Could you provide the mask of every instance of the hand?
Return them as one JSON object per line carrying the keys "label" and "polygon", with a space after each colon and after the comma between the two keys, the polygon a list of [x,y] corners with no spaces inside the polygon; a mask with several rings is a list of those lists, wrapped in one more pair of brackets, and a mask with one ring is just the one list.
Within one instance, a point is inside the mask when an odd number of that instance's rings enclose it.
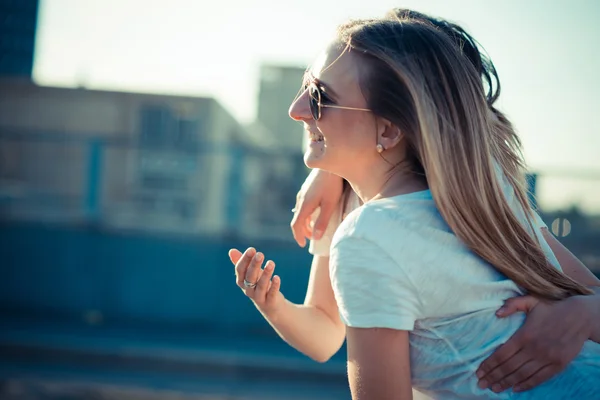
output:
{"label": "hand", "polygon": [[479,387],[488,388],[497,393],[512,387],[515,393],[528,390],[548,380],[563,370],[579,353],[590,334],[589,319],[586,314],[582,314],[581,295],[551,303],[543,302],[531,296],[510,298],[497,312],[498,317],[504,318],[517,312],[523,312],[528,314],[524,324],[511,338],[482,363],[476,373],[479,380]]}
{"label": "hand", "polygon": [[[238,249],[230,249],[229,254],[230,260],[235,266],[236,280],[238,285],[242,290],[254,303],[261,313],[266,316],[271,316],[275,314],[284,301],[284,297],[279,290],[281,282],[279,276],[275,276],[271,279],[275,266],[274,261],[268,261],[265,266],[264,271],[261,267],[265,256],[261,253],[257,253],[254,248],[249,248],[242,254]],[[252,288],[244,286],[244,280],[252,283],[256,282],[256,286]]]}
{"label": "hand", "polygon": [[[313,169],[297,194],[294,215],[290,225],[296,242],[303,248],[306,244],[306,238],[319,240],[322,237],[332,216],[339,204],[343,188],[343,181],[341,177],[319,169]],[[321,209],[313,228],[310,224],[312,215],[317,208]]]}

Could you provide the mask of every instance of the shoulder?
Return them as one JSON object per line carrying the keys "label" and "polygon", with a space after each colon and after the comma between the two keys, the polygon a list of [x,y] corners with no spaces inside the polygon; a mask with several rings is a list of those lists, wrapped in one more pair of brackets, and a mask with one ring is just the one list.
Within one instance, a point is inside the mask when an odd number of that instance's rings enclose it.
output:
{"label": "shoulder", "polygon": [[380,206],[363,206],[353,212],[343,221],[335,235],[331,248],[330,275],[332,286],[340,312],[340,316],[346,325],[365,328],[374,327],[408,330],[413,329],[415,320],[423,315],[421,301],[422,297],[412,276],[412,268],[417,265],[415,261],[418,257],[404,243],[403,238],[411,229],[401,222],[392,223],[397,227],[391,232],[379,231],[377,227],[383,227],[388,219],[380,211]]}
{"label": "shoulder", "polygon": [[367,203],[351,211],[342,222],[335,233],[332,242],[332,247],[338,246],[341,242],[350,241],[356,242],[360,240],[377,244],[383,247],[387,246],[392,238],[394,243],[417,239],[411,234],[437,213],[433,200],[426,198],[408,198],[404,199],[389,198]]}
{"label": "shoulder", "polygon": [[400,272],[399,264],[403,264],[416,255],[410,250],[414,245],[415,240],[413,232],[414,230],[409,221],[397,215],[396,210],[385,202],[366,204],[352,211],[342,222],[335,233],[331,245],[331,262],[332,274],[336,274],[337,267],[343,265],[346,272],[353,271],[353,273],[367,273],[374,268],[380,271],[387,270]]}

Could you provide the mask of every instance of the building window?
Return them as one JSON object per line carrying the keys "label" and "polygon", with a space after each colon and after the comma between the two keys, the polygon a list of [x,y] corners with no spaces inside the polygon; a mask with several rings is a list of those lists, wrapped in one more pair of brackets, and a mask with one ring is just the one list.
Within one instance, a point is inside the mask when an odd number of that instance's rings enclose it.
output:
{"label": "building window", "polygon": [[168,144],[170,133],[172,130],[173,118],[169,109],[161,106],[144,106],[141,111],[141,130],[140,134],[141,144],[154,147],[163,147]]}
{"label": "building window", "polygon": [[142,185],[144,189],[156,190],[161,191],[181,191],[187,189],[187,182],[186,178],[181,176],[177,176],[153,173],[146,173],[142,175]]}
{"label": "building window", "polygon": [[175,146],[181,148],[189,148],[195,145],[197,142],[198,125],[199,125],[197,120],[185,119],[178,119],[176,126],[177,129],[175,133]]}
{"label": "building window", "polygon": [[141,108],[140,141],[143,146],[155,147],[165,149],[169,148],[174,149],[189,150],[198,142],[199,120],[193,116],[183,115],[181,116],[175,113],[168,106],[152,105],[148,105]]}

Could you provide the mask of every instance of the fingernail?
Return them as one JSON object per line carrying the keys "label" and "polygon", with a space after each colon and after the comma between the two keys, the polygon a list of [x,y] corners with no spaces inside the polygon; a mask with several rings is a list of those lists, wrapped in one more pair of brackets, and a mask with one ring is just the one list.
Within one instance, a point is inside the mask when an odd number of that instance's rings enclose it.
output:
{"label": "fingernail", "polygon": [[257,262],[261,262],[263,259],[263,255],[262,253],[258,253],[255,255],[255,259]]}
{"label": "fingernail", "polygon": [[491,390],[497,393],[502,391],[502,386],[499,384],[494,384],[491,389],[493,389]]}
{"label": "fingernail", "polygon": [[323,231],[321,230],[316,230],[314,236],[315,239],[317,240],[321,239],[322,235],[323,235]]}
{"label": "fingernail", "polygon": [[506,309],[503,305],[502,307],[497,310],[496,313],[497,315],[501,315],[505,313]]}
{"label": "fingernail", "polygon": [[265,267],[266,270],[270,270],[269,271],[273,269],[273,263],[270,261],[268,261]]}
{"label": "fingernail", "polygon": [[480,380],[478,384],[479,388],[484,389],[486,389],[488,386],[488,382],[485,380]]}
{"label": "fingernail", "polygon": [[522,389],[522,387],[518,385],[517,385],[513,387],[513,392],[520,392]]}
{"label": "fingernail", "polygon": [[480,379],[484,376],[484,372],[482,370],[478,370],[476,373],[477,378]]}

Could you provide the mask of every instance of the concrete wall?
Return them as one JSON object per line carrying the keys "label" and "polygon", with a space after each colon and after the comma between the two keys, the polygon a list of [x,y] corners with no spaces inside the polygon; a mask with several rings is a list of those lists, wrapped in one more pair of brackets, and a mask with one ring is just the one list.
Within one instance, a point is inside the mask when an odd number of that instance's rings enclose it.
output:
{"label": "concrete wall", "polygon": [[[34,196],[44,193],[63,199],[62,207],[76,209],[84,204],[93,185],[99,185],[100,206],[108,221],[126,226],[147,228],[151,225],[188,224],[192,230],[222,230],[226,223],[225,204],[232,153],[231,146],[245,133],[237,121],[213,99],[162,95],[48,87],[41,87],[23,81],[5,80],[0,82],[0,186],[18,188],[17,192]],[[141,142],[144,130],[142,113],[152,106],[169,114],[169,122],[191,121],[196,141],[177,147],[170,138],[167,143],[149,147]],[[155,208],[140,209],[139,203],[149,202],[191,203],[191,221],[184,216],[182,221],[168,221],[170,217],[158,215],[162,212]],[[147,180],[172,179],[185,181],[179,188],[158,189],[148,186]],[[94,150],[99,160],[95,172],[91,162]],[[160,221],[147,221],[153,218]]]}

